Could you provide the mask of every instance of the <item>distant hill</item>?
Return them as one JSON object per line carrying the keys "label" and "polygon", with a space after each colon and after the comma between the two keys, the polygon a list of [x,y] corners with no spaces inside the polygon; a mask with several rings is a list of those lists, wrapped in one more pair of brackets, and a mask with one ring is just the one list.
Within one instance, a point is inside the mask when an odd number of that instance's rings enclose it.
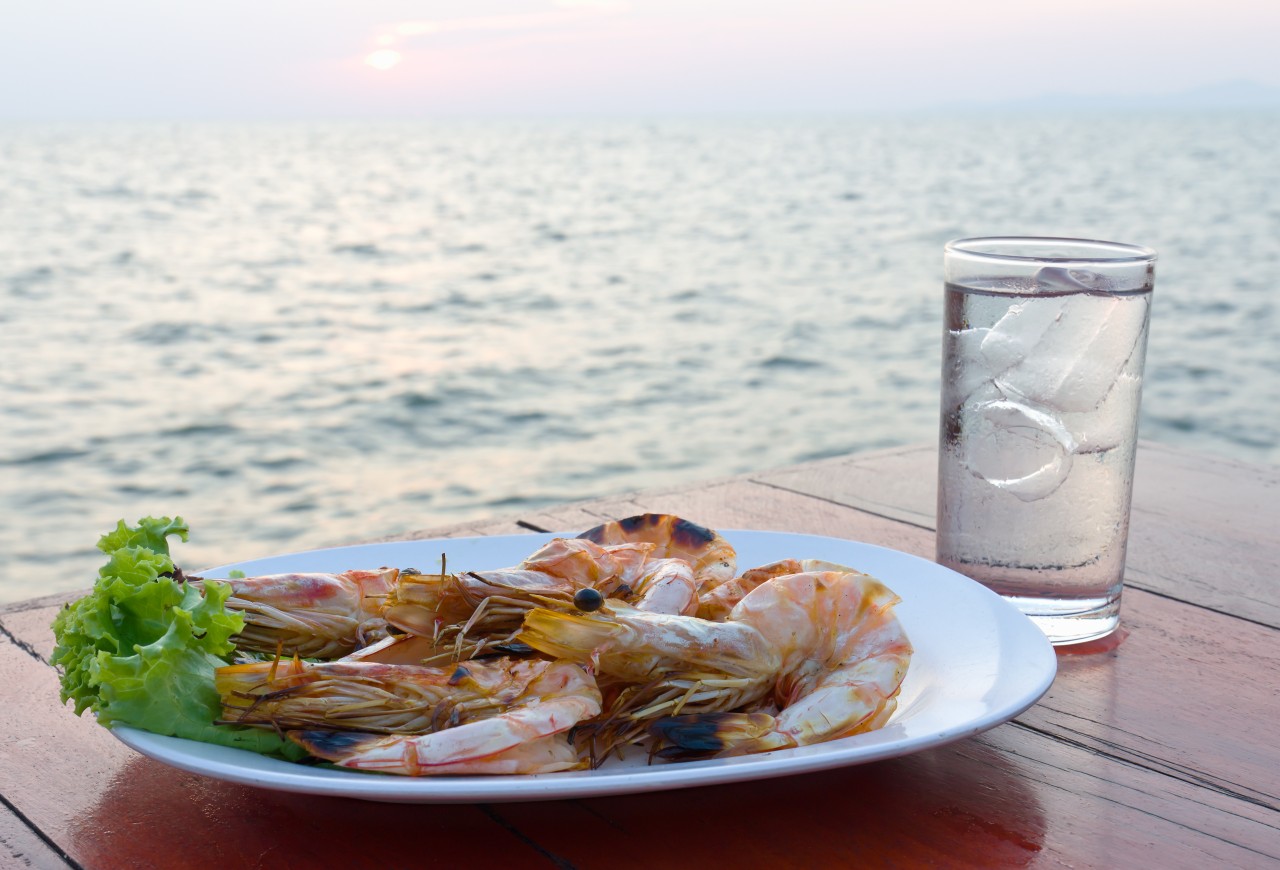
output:
{"label": "distant hill", "polygon": [[1081,94],[1061,93],[1047,94],[1031,98],[1001,102],[956,104],[942,108],[958,108],[968,110],[1026,112],[1049,111],[1110,111],[1153,110],[1176,111],[1280,109],[1280,89],[1255,82],[1242,80],[1211,84],[1173,93],[1140,95],[1122,94]]}

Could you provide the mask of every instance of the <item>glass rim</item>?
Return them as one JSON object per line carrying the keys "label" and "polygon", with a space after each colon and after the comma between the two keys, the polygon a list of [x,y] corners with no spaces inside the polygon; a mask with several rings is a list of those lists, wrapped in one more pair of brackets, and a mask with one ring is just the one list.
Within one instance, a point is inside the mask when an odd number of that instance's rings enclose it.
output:
{"label": "glass rim", "polygon": [[[1109,241],[1063,237],[1009,236],[961,238],[947,242],[944,247],[944,254],[958,254],[1000,262],[1067,264],[1071,263],[1126,264],[1151,263],[1157,260],[1157,252],[1149,247]],[[1023,254],[1002,253],[991,249],[999,245],[1037,245],[1072,245],[1081,247],[1080,254],[1075,256],[1038,256]],[[1116,256],[1107,256],[1106,251],[1115,252]],[[987,246],[983,250],[979,245]]]}

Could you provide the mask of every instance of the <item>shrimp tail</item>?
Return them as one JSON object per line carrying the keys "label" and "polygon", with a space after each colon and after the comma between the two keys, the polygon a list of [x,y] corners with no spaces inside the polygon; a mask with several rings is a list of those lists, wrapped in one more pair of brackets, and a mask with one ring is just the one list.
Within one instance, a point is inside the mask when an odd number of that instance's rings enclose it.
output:
{"label": "shrimp tail", "polygon": [[656,748],[654,756],[670,759],[688,759],[761,752],[796,746],[794,739],[775,731],[775,717],[765,713],[712,712],[665,717],[652,722],[648,729]]}

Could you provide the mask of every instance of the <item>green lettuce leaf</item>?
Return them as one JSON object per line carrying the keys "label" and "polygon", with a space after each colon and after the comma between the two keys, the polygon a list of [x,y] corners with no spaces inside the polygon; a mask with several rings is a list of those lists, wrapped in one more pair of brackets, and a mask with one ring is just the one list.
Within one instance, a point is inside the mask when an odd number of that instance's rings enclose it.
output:
{"label": "green lettuce leaf", "polygon": [[141,547],[166,557],[170,555],[167,539],[169,535],[178,535],[183,542],[188,541],[189,527],[180,517],[171,519],[167,517],[159,518],[148,517],[140,520],[137,527],[129,527],[123,519],[119,521],[115,530],[101,537],[97,545],[102,551],[109,554],[115,551],[131,547]]}
{"label": "green lettuce leaf", "polygon": [[181,518],[145,518],[134,528],[122,522],[98,542],[108,558],[91,593],[61,610],[53,624],[57,644],[51,662],[62,669],[61,698],[74,704],[77,715],[92,709],[102,726],[123,723],[152,732],[293,757],[306,753],[269,731],[212,724],[221,714],[221,702],[214,686],[214,672],[234,650],[233,636],[243,628],[243,616],[224,607],[231,588],[227,583],[206,582],[203,591],[175,579],[166,539],[170,534],[186,539],[188,528]]}

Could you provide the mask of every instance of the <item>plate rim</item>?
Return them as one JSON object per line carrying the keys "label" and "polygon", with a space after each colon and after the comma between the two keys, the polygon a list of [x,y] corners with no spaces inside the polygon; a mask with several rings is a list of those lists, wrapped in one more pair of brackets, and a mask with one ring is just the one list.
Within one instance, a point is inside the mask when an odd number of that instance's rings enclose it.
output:
{"label": "plate rim", "polygon": [[[883,760],[942,746],[986,731],[1016,717],[1042,699],[1057,675],[1057,657],[1051,644],[1029,619],[1001,597],[975,581],[927,559],[889,547],[846,538],[775,530],[723,529],[718,531],[736,547],[735,539],[805,539],[831,545],[875,550],[888,559],[904,559],[949,580],[964,595],[975,595],[999,613],[1003,626],[1013,626],[1026,647],[1020,650],[1021,680],[1026,683],[1004,704],[938,731],[867,744],[858,739],[883,734],[893,726],[896,716],[879,731],[808,746],[760,754],[688,762],[533,775],[406,777],[302,766],[239,749],[151,733],[118,722],[109,729],[115,737],[135,751],[171,767],[233,783],[287,792],[405,803],[463,803],[553,800],[650,792],[795,775]],[[533,532],[374,542],[303,550],[228,563],[198,573],[208,577],[260,562],[373,548],[414,549],[436,544],[473,546],[487,543],[544,540],[576,534],[572,532]],[[238,758],[258,764],[234,764]],[[880,577],[892,590],[894,582]]]}

